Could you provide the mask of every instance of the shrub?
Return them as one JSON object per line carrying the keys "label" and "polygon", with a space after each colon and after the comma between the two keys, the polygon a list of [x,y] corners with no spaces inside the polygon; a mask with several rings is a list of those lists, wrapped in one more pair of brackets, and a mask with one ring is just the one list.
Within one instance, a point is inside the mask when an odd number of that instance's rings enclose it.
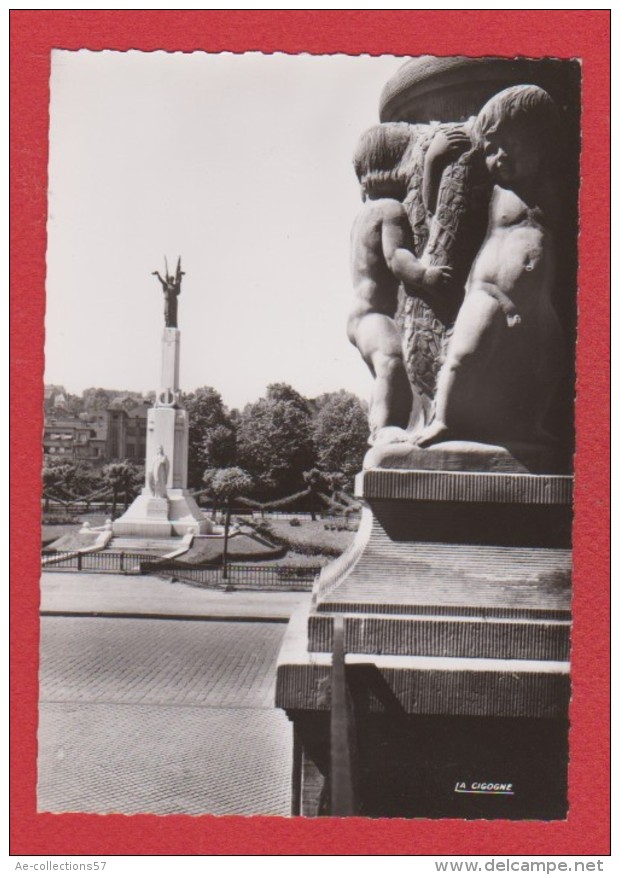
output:
{"label": "shrub", "polygon": [[75,525],[79,524],[83,521],[80,517],[73,515],[63,515],[55,514],[47,515],[43,514],[41,521],[42,525]]}
{"label": "shrub", "polygon": [[289,525],[293,527],[300,527],[301,525],[301,521],[297,518],[293,518],[289,521]]}

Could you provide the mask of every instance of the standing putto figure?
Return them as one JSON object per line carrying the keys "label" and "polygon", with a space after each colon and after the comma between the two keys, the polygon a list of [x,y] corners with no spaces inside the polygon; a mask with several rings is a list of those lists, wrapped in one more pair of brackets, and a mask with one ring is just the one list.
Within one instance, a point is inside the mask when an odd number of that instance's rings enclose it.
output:
{"label": "standing putto figure", "polygon": [[466,291],[437,381],[433,419],[416,441],[421,447],[452,439],[494,443],[553,443],[547,420],[564,364],[562,330],[551,300],[556,272],[555,232],[560,218],[560,194],[554,164],[559,138],[559,113],[549,94],[537,86],[523,85],[504,89],[485,104],[475,122],[474,133],[493,185],[486,236],[470,272]]}
{"label": "standing putto figure", "polygon": [[178,327],[178,299],[181,289],[181,284],[182,278],[185,274],[181,269],[181,259],[179,256],[175,276],[169,274],[168,270],[167,259],[165,259],[165,278],[162,278],[158,271],[153,271],[151,274],[157,276],[162,286],[164,292],[165,306],[164,310],[165,326],[176,328]]}
{"label": "standing putto figure", "polygon": [[[420,430],[429,422],[436,377],[444,350],[444,343],[463,296],[463,286],[473,255],[472,245],[463,245],[463,226],[471,216],[472,171],[477,166],[470,156],[474,153],[466,125],[383,123],[365,132],[357,147],[354,163],[365,203],[354,224],[352,234],[352,274],[355,297],[348,324],[349,340],[356,345],[375,379],[370,408],[371,443],[375,445],[409,440],[411,431]],[[482,237],[470,234],[465,236],[479,245]]]}
{"label": "standing putto figure", "polygon": [[538,86],[520,85],[503,90],[488,101],[477,116],[460,123],[383,123],[362,136],[354,161],[366,203],[352,229],[352,262],[355,297],[348,327],[349,339],[356,345],[375,378],[370,408],[371,442],[374,446],[401,442],[424,447],[450,440],[490,444],[554,446],[549,417],[564,367],[562,330],[552,302],[556,270],[556,229],[562,217],[556,160],[561,140],[558,111],[550,95]]}

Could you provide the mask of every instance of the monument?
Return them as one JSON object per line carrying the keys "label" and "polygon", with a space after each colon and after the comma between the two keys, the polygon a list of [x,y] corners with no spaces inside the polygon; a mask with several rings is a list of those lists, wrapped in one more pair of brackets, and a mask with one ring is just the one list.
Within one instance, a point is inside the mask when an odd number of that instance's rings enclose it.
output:
{"label": "monument", "polygon": [[408,61],[384,89],[380,123],[363,134],[353,159],[364,203],[352,233],[354,301],[347,332],[372,374],[370,448],[355,487],[367,505],[353,546],[318,577],[309,612],[293,617],[279,658],[276,701],[294,723],[293,814],[554,819],[566,817],[567,798],[572,492],[572,372],[569,353],[575,337],[577,222],[579,68],[571,61],[424,57]]}
{"label": "monument", "polygon": [[187,412],[182,405],[179,378],[181,333],[178,327],[178,302],[183,274],[179,257],[175,275],[169,274],[166,262],[165,279],[155,272],[163,287],[165,303],[165,325],[162,336],[161,374],[154,407],[148,411],[145,469],[145,486],[126,512],[112,524],[114,536],[165,538],[190,534],[208,534],[211,530],[211,524],[203,515],[187,489],[188,440],[189,424]]}

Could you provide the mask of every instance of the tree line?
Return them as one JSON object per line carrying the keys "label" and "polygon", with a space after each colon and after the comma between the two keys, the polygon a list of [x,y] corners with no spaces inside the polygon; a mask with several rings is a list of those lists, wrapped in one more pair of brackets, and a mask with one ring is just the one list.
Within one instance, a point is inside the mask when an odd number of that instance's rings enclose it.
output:
{"label": "tree line", "polygon": [[[319,482],[325,489],[351,490],[354,476],[361,468],[369,434],[366,408],[356,395],[344,390],[327,393],[313,399],[305,398],[287,383],[276,383],[269,385],[264,396],[240,410],[228,410],[216,389],[206,386],[184,395],[183,402],[189,415],[188,487],[195,491],[202,491],[215,497],[218,489],[227,502],[233,494],[242,494],[259,502],[269,502],[314,489]],[[113,492],[115,501],[121,495],[125,503],[143,482],[143,469],[124,460],[118,460],[98,470],[65,463],[48,462],[44,474],[44,493],[65,500],[107,488]],[[100,404],[108,390],[88,390],[90,403],[96,398]]]}

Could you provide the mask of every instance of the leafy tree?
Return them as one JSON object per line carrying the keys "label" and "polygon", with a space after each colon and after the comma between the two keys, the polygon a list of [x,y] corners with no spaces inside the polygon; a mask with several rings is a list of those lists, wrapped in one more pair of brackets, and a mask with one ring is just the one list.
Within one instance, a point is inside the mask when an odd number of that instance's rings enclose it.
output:
{"label": "leafy tree", "polygon": [[[324,472],[315,467],[310,470],[303,473],[303,478],[309,493],[316,502],[318,506],[325,505],[324,493],[330,489],[330,484]],[[310,511],[312,520],[316,520],[316,510],[311,506]]]}
{"label": "leafy tree", "polygon": [[236,457],[236,431],[232,426],[222,425],[217,425],[207,430],[203,440],[202,451],[202,456],[208,468],[225,468],[231,465]]}
{"label": "leafy tree", "polygon": [[246,406],[241,415],[237,433],[237,447],[239,463],[257,480],[262,488],[278,495],[286,495],[303,488],[303,472],[314,465],[314,447],[311,432],[311,419],[307,402],[294,390],[284,384],[275,384],[268,387],[266,396],[255,403]]}
{"label": "leafy tree", "polygon": [[[213,387],[202,387],[183,397],[183,402],[188,412],[189,423],[188,478],[190,487],[198,488],[205,467],[216,467],[233,464],[234,460],[235,445],[234,436],[235,428],[224,405],[220,394]],[[226,433],[220,430],[214,433],[214,429],[226,428]]]}
{"label": "leafy tree", "polygon": [[77,417],[84,412],[84,407],[82,398],[80,396],[73,394],[67,394],[65,407],[69,416]]}
{"label": "leafy tree", "polygon": [[50,498],[54,498],[66,500],[68,492],[68,488],[74,472],[74,466],[66,463],[55,463],[52,461],[46,462],[42,472],[43,489],[45,500],[45,511],[49,510],[49,502]]}
{"label": "leafy tree", "polygon": [[318,465],[323,471],[343,473],[350,487],[354,476],[361,469],[364,456],[368,448],[367,444],[369,433],[367,414],[361,402],[354,394],[343,390],[321,397],[319,409],[313,420],[313,436],[316,447]]}
{"label": "leafy tree", "polygon": [[108,408],[112,399],[117,393],[101,388],[92,387],[85,390],[82,394],[82,399],[85,411],[102,411]]}
{"label": "leafy tree", "polygon": [[224,543],[222,560],[223,578],[227,580],[228,572],[228,542],[231,507],[234,499],[250,491],[253,486],[253,480],[247,472],[238,467],[231,467],[218,469],[209,468],[203,473],[203,482],[208,493],[212,499],[214,507],[223,507],[225,511],[224,536]]}
{"label": "leafy tree", "polygon": [[123,392],[110,392],[111,399],[109,406],[115,409],[122,409],[129,412],[144,404],[145,400],[141,392],[125,391]]}
{"label": "leafy tree", "polygon": [[121,493],[124,495],[124,506],[126,510],[128,506],[130,498],[134,491],[136,486],[137,474],[137,469],[130,463],[126,461],[111,462],[102,469],[103,476],[112,489],[113,502],[112,513],[112,517],[115,518],[118,499]]}
{"label": "leafy tree", "polygon": [[268,386],[266,392],[266,398],[271,401],[278,402],[285,402],[291,404],[304,413],[310,413],[310,405],[307,399],[306,399],[292,387],[285,383],[275,383]]}
{"label": "leafy tree", "polygon": [[[83,412],[84,408],[83,402],[80,396],[64,392],[63,387],[48,386],[46,389],[51,390],[49,397],[44,401],[44,411],[47,416],[53,418],[76,417]],[[57,388],[61,389],[61,392],[54,392]]]}
{"label": "leafy tree", "polygon": [[107,410],[111,405],[117,409],[123,409],[129,411],[145,401],[145,396],[140,392],[129,390],[122,390],[106,389],[99,387],[92,387],[85,390],[82,394],[82,404],[84,410],[90,412]]}

